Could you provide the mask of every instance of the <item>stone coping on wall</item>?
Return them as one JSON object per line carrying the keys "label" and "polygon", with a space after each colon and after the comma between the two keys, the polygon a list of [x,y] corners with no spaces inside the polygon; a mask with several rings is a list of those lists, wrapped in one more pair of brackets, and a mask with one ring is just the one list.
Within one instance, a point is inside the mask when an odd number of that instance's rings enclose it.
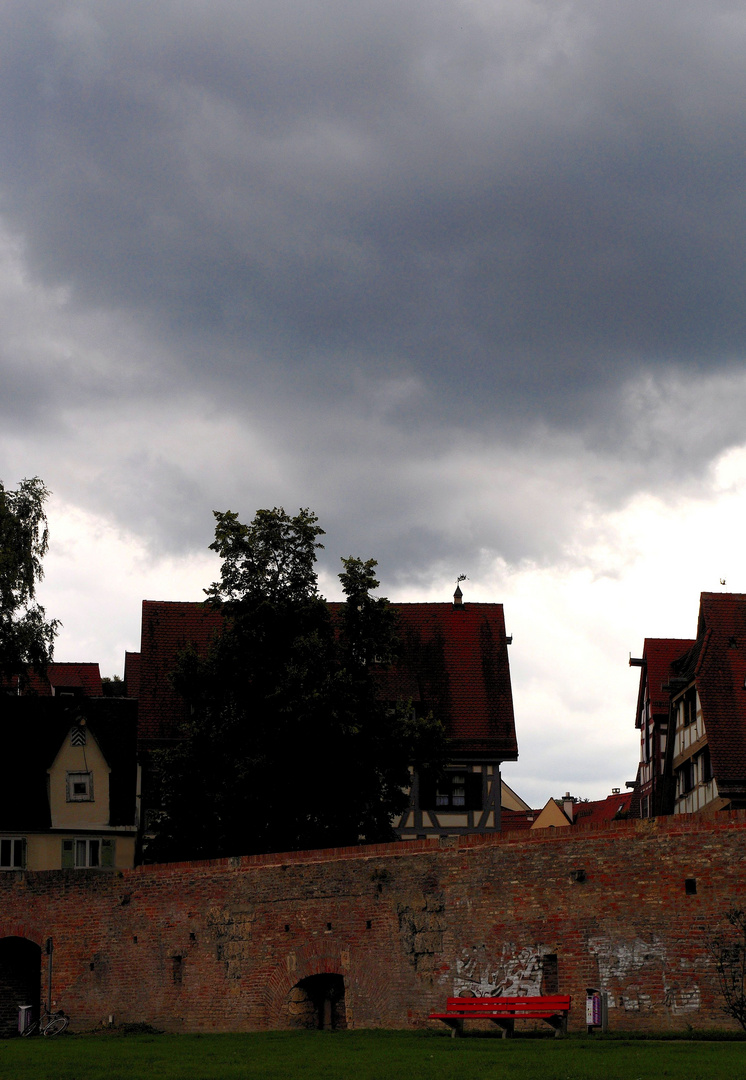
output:
{"label": "stone coping on wall", "polygon": [[[120,869],[113,872],[117,878],[156,874],[163,877],[181,874],[185,871],[232,871],[259,868],[386,858],[403,858],[449,851],[467,851],[471,849],[530,846],[550,844],[566,845],[576,840],[608,839],[612,835],[680,835],[717,830],[746,830],[746,809],[708,813],[684,814],[574,826],[565,828],[518,831],[485,835],[476,834],[442,838],[434,837],[419,840],[359,845],[344,847],[235,856],[213,859],[144,864],[130,869]],[[110,871],[76,869],[64,871],[57,870],[31,871],[16,869],[0,872],[0,881],[3,876],[63,874],[84,877],[111,876]]]}
{"label": "stone coping on wall", "polygon": [[127,875],[157,872],[164,875],[180,873],[188,869],[229,870],[392,857],[397,858],[449,850],[466,850],[475,848],[545,844],[566,844],[576,839],[604,838],[612,834],[688,834],[699,831],[710,832],[715,827],[719,829],[746,829],[746,809],[713,813],[682,814],[646,819],[623,820],[562,828],[492,834],[476,834],[442,838],[434,837],[418,840],[359,845],[343,847],[236,856],[217,859],[145,864],[120,873]]}

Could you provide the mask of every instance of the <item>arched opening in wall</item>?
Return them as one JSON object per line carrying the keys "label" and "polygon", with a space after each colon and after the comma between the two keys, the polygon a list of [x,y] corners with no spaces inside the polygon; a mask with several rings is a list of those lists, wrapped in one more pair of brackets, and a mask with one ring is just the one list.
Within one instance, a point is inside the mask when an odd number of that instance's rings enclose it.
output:
{"label": "arched opening in wall", "polygon": [[288,1002],[289,1017],[291,1026],[308,1029],[331,1030],[346,1029],[345,991],[343,975],[337,974],[317,974],[300,980],[290,991]]}
{"label": "arched opening in wall", "polygon": [[5,1038],[18,1034],[18,1006],[32,1006],[33,1017],[38,1016],[40,997],[41,951],[40,946],[24,938],[16,937],[0,938],[0,1036]]}

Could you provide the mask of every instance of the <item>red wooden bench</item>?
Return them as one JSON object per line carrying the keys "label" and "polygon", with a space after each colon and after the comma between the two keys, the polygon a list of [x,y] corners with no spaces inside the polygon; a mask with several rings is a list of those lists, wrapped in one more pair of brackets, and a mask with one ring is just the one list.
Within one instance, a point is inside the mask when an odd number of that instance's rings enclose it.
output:
{"label": "red wooden bench", "polygon": [[465,1020],[489,1020],[502,1028],[502,1038],[513,1035],[515,1019],[542,1019],[555,1028],[555,1036],[567,1034],[567,1019],[571,1004],[571,996],[551,995],[510,997],[505,996],[472,998],[448,997],[446,1012],[430,1014],[429,1019],[438,1019],[451,1026],[453,1038],[462,1034]]}

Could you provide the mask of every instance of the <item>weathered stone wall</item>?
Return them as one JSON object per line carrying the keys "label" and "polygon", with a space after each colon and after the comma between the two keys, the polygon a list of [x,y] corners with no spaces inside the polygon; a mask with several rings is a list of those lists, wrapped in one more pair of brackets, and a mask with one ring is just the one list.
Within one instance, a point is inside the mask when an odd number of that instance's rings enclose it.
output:
{"label": "weathered stone wall", "polygon": [[[43,946],[48,936],[54,940],[53,998],[80,1030],[106,1022],[144,1021],[171,1030],[244,1030],[290,1026],[298,1021],[298,983],[322,972],[344,976],[344,1018],[347,1027],[420,1025],[453,994],[568,992],[575,998],[570,1028],[583,1028],[585,987],[600,986],[610,993],[610,1024],[615,1030],[727,1026],[707,942],[727,908],[742,904],[746,885],[746,811],[727,816],[617,823],[604,829],[441,841],[431,840],[328,852],[311,852],[142,868],[110,875],[89,871],[0,874],[0,937],[21,936]],[[46,956],[42,956],[42,995],[46,994]]]}

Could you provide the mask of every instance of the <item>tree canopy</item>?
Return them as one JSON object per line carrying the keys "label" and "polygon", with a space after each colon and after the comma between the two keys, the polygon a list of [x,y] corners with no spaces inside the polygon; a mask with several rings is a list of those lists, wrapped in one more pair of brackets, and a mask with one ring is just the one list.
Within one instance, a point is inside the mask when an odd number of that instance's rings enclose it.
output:
{"label": "tree canopy", "polygon": [[42,673],[52,658],[54,641],[59,624],[56,620],[47,621],[44,608],[35,601],[36,586],[43,576],[42,560],[48,548],[48,530],[44,508],[49,492],[38,477],[22,480],[16,490],[8,490],[0,481],[0,680],[17,675],[23,679],[30,668]]}
{"label": "tree canopy", "polygon": [[410,704],[382,701],[374,673],[396,655],[396,616],[386,600],[370,595],[378,586],[374,561],[345,557],[340,577],[346,601],[333,613],[319,592],[315,562],[323,532],[315,515],[305,508],[292,518],[281,508],[259,511],[250,525],[242,524],[233,512],[217,513],[214,548],[222,558],[221,577],[205,593],[224,615],[224,628],[205,657],[188,650],[181,657],[173,682],[192,706],[183,741],[171,750],[156,752],[154,778],[159,789],[160,822],[146,852],[147,859],[186,859],[393,840],[392,815],[407,808],[410,764],[436,762],[442,753],[444,738],[441,725],[430,717],[416,717]]}

